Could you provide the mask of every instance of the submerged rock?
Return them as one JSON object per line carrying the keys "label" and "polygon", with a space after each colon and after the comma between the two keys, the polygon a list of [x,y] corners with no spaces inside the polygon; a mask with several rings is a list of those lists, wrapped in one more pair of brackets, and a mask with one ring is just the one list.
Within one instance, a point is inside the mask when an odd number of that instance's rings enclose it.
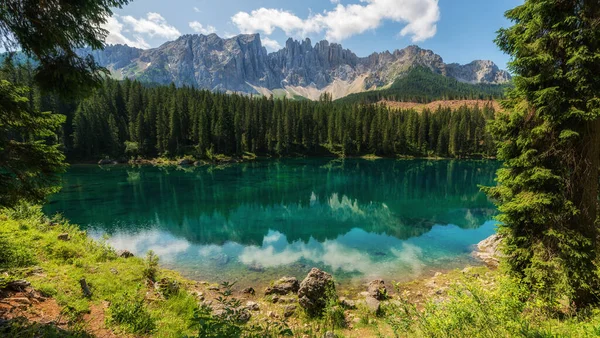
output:
{"label": "submerged rock", "polygon": [[335,285],[331,275],[316,268],[313,268],[302,282],[298,291],[299,303],[307,312],[309,315],[314,316],[321,314],[326,305],[328,293],[335,293]]}
{"label": "submerged rock", "polygon": [[293,277],[284,277],[279,280],[275,282],[272,286],[266,288],[265,295],[286,295],[289,293],[294,293],[298,292],[300,286],[297,278]]}

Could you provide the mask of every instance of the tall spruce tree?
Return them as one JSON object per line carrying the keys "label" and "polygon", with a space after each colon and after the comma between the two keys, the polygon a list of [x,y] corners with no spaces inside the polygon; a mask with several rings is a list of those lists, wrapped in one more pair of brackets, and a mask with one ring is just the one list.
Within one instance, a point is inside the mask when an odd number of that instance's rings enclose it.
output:
{"label": "tall spruce tree", "polygon": [[491,129],[499,141],[498,157],[504,161],[504,167],[498,171],[498,186],[486,190],[496,200],[500,211],[500,231],[505,237],[506,262],[511,271],[529,285],[537,296],[552,302],[566,298],[578,307],[598,301],[598,278],[596,265],[598,245],[597,211],[600,150],[600,41],[600,5],[599,1],[571,0],[527,0],[524,4],[507,12],[506,16],[515,24],[511,28],[500,30],[496,41],[500,48],[512,57],[509,67],[515,75],[515,87],[504,104],[511,114],[500,114]]}

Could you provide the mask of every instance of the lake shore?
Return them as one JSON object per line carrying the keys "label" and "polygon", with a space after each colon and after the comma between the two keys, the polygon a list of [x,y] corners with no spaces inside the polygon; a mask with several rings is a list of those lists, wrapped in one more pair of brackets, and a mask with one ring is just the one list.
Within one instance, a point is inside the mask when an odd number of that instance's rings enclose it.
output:
{"label": "lake shore", "polygon": [[[0,317],[10,325],[37,325],[49,330],[61,330],[69,332],[82,323],[85,332],[106,337],[127,337],[132,336],[124,327],[111,321],[114,311],[115,295],[126,293],[139,295],[158,322],[159,327],[168,328],[169,332],[180,335],[189,333],[189,318],[180,314],[184,308],[207,304],[218,311],[218,300],[226,290],[231,290],[231,295],[243,304],[251,307],[249,323],[278,322],[283,321],[295,332],[304,332],[310,336],[321,336],[331,330],[322,321],[308,319],[303,313],[295,294],[279,295],[266,295],[262,287],[240,289],[236,287],[186,279],[176,272],[159,268],[155,272],[156,276],[153,282],[144,277],[148,269],[148,262],[124,252],[117,252],[104,243],[95,241],[62,218],[46,220],[39,211],[29,210],[23,215],[0,214],[1,227],[9,249],[31,258],[27,265],[5,271],[2,280],[3,290],[0,294]],[[384,285],[387,291],[385,297],[374,305],[364,301],[369,298],[367,285],[361,290],[340,288],[337,293],[346,308],[343,312],[346,327],[335,330],[346,337],[360,337],[376,335],[376,331],[390,334],[392,329],[386,326],[382,316],[383,309],[406,300],[419,309],[433,299],[443,299],[453,283],[464,277],[486,279],[493,278],[495,271],[483,266],[437,273],[433,276],[393,285],[387,280]],[[177,298],[175,303],[164,291],[165,285],[177,285]],[[11,289],[9,284],[16,280],[25,280],[28,285],[19,290]],[[90,287],[90,295],[86,296],[81,279]],[[18,318],[26,318],[28,323],[17,322]],[[69,315],[60,319],[67,308]],[[22,239],[13,243],[9,238]]]}

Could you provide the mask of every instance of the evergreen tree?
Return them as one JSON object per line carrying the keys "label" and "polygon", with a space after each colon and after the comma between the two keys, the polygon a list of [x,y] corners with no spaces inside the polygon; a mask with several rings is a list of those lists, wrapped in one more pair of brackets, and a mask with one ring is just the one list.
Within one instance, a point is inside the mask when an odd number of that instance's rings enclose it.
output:
{"label": "evergreen tree", "polygon": [[501,49],[511,55],[510,69],[516,74],[514,90],[510,92],[505,105],[511,114],[502,114],[492,126],[492,131],[499,140],[498,157],[504,161],[504,167],[498,171],[498,187],[486,189],[497,202],[501,215],[500,231],[506,238],[506,260],[511,271],[525,282],[539,297],[555,302],[565,297],[578,307],[598,301],[597,246],[598,233],[597,216],[600,146],[600,40],[600,7],[597,1],[557,1],[527,0],[524,4],[507,12],[506,16],[515,23],[512,27],[500,30],[497,41]]}

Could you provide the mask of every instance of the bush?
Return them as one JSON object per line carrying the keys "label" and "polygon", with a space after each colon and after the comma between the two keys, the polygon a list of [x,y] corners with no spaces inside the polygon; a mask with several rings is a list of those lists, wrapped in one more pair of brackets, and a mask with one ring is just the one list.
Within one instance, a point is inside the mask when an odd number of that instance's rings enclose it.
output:
{"label": "bush", "polygon": [[150,281],[154,283],[155,282],[157,277],[159,257],[151,250],[149,251],[148,251],[146,256],[145,265],[143,272],[143,276],[145,279]]}
{"label": "bush", "polygon": [[36,261],[33,252],[30,248],[14,243],[12,239],[7,235],[1,232],[0,233],[0,268],[3,269],[16,268],[20,268],[30,266],[36,263]]}
{"label": "bush", "polygon": [[129,332],[136,334],[146,334],[150,333],[156,329],[155,321],[145,306],[143,297],[131,296],[126,292],[115,297],[111,303],[108,310],[109,316],[107,319],[107,324],[115,324],[121,326]]}

